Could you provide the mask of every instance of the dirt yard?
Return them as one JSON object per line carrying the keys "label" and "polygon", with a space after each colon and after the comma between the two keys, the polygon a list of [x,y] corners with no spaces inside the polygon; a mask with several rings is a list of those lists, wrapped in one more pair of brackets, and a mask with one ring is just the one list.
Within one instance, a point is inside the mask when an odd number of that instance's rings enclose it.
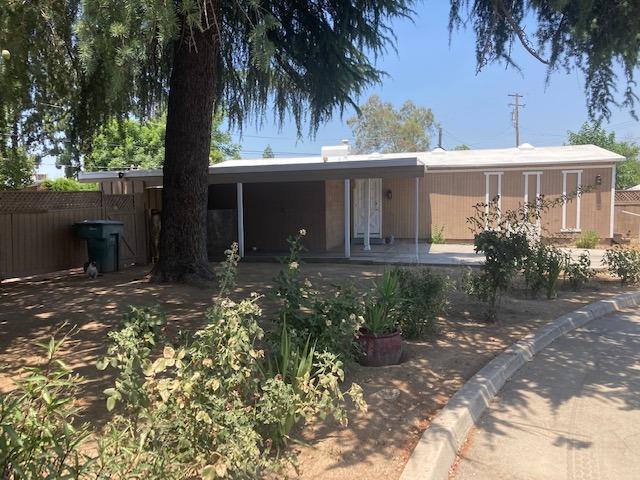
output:
{"label": "dirt yard", "polygon": [[[351,416],[348,428],[343,428],[331,423],[304,427],[302,437],[307,446],[296,447],[300,455],[301,479],[396,479],[413,447],[430,420],[464,382],[511,343],[558,316],[586,304],[624,291],[618,282],[600,278],[578,293],[561,290],[557,300],[530,300],[520,291],[504,299],[499,324],[484,323],[482,306],[461,293],[452,293],[450,309],[439,321],[439,333],[429,340],[406,343],[406,360],[400,365],[381,368],[367,368],[356,365],[349,365],[346,383],[357,382],[363,387],[369,407],[368,414]],[[167,314],[170,332],[197,326],[215,294],[215,289],[149,284],[145,278],[146,269],[134,268],[90,281],[81,274],[0,284],[0,368],[0,392],[5,392],[12,387],[12,379],[24,367],[38,362],[40,353],[35,343],[45,341],[67,322],[62,332],[77,324],[77,331],[67,344],[63,353],[65,362],[84,377],[83,396],[88,417],[98,426],[107,418],[101,391],[109,386],[111,379],[95,369],[95,362],[106,350],[106,332],[117,325],[128,305],[161,305]],[[384,267],[337,264],[306,264],[303,270],[316,286],[352,280],[356,285],[368,288],[372,280],[381,274]],[[273,288],[272,279],[280,267],[274,264],[241,264],[236,295],[241,296],[254,291],[264,294]],[[457,278],[463,270],[433,267],[438,271]],[[265,303],[265,313],[269,314],[273,307]]]}

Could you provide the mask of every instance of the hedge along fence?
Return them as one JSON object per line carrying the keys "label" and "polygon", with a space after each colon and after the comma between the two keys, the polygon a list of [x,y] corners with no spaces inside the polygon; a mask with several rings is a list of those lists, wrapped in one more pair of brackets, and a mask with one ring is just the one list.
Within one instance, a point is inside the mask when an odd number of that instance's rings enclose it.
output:
{"label": "hedge along fence", "polygon": [[621,190],[616,192],[615,199],[615,233],[621,234],[623,237],[633,239],[640,242],[640,191]]}
{"label": "hedge along fence", "polygon": [[105,195],[100,192],[55,192],[19,191],[17,192],[0,192],[0,279],[38,274],[73,268],[82,266],[87,259],[86,242],[75,237],[72,224],[84,220],[107,219],[122,221],[124,225],[124,240],[120,248],[122,263],[147,262],[147,246],[144,210],[144,200],[142,195]]}

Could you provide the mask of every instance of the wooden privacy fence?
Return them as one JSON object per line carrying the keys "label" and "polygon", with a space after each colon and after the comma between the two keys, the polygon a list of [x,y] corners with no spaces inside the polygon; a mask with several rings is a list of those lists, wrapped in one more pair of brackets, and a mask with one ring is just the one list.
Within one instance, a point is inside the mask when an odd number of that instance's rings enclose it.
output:
{"label": "wooden privacy fence", "polygon": [[147,263],[147,238],[143,195],[106,195],[101,192],[0,192],[0,279],[44,273],[82,266],[87,259],[86,243],[75,236],[72,224],[85,220],[106,219],[122,221],[124,225],[124,236],[120,249],[122,263]]}
{"label": "wooden privacy fence", "polygon": [[640,191],[621,190],[616,192],[615,203],[615,233],[621,234],[625,238],[636,240],[640,240]]}

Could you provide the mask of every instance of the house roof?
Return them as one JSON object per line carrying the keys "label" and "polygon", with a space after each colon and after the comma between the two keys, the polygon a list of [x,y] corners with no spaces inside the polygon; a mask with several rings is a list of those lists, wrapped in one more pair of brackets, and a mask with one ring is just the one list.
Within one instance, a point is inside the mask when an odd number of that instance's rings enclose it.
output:
{"label": "house roof", "polygon": [[[525,144],[517,148],[447,151],[439,149],[427,152],[414,152],[387,154],[350,155],[330,157],[312,156],[308,157],[228,160],[209,167],[209,183],[263,182],[315,180],[354,178],[421,177],[425,170],[492,168],[528,166],[577,165],[596,163],[610,163],[625,160],[622,156],[593,145],[542,147],[535,147]],[[99,172],[80,172],[79,181],[90,182],[122,179],[153,179],[161,181],[162,170],[134,170]]]}

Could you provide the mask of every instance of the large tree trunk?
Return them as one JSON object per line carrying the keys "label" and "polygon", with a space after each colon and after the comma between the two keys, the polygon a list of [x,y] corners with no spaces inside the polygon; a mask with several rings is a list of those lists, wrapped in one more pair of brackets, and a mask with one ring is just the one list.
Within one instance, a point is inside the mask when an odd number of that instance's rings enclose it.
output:
{"label": "large tree trunk", "polygon": [[[192,45],[188,43],[189,30],[185,30],[176,44],[170,81],[165,142],[165,157],[163,169],[162,222],[160,241],[160,257],[152,275],[153,280],[161,282],[196,282],[213,279],[213,270],[208,262],[206,243],[206,223],[208,183],[208,172],[212,123],[216,91],[215,82],[219,40],[215,26],[203,32],[194,29]],[[218,2],[203,2],[209,9]]]}

